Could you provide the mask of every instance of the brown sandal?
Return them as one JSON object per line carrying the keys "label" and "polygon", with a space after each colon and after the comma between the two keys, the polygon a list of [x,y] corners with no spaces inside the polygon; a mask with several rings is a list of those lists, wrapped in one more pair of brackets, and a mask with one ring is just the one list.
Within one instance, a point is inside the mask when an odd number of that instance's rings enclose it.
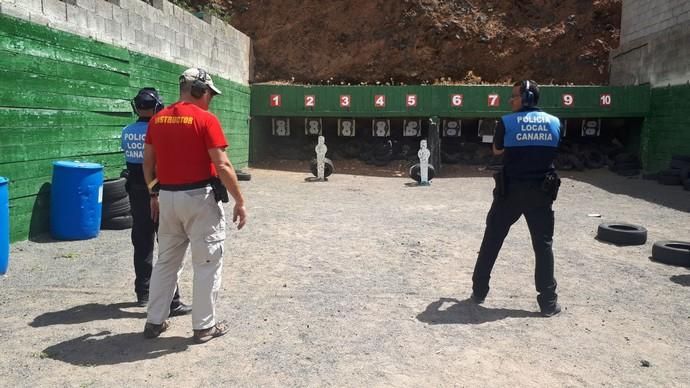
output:
{"label": "brown sandal", "polygon": [[224,321],[222,321],[217,323],[213,326],[211,328],[199,330],[194,330],[194,334],[193,339],[196,344],[200,344],[205,343],[209,341],[214,338],[220,337],[226,334],[229,330],[227,323]]}

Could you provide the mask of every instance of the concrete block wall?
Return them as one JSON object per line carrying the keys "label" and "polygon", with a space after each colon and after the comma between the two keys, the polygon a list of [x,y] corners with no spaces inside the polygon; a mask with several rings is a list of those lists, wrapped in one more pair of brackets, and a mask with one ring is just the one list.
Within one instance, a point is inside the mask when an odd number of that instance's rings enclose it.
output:
{"label": "concrete block wall", "polygon": [[611,85],[626,85],[649,84],[653,87],[684,84],[690,81],[690,25],[690,0],[660,0],[656,1],[624,0],[621,30],[621,45],[611,53],[610,81]]}
{"label": "concrete block wall", "polygon": [[190,67],[195,66],[202,67],[211,73],[244,85],[248,85],[250,60],[250,38],[213,16],[208,16],[203,20],[165,0],[155,0],[152,5],[139,0],[0,0],[0,12],[15,17],[107,43],[127,48],[133,51]]}

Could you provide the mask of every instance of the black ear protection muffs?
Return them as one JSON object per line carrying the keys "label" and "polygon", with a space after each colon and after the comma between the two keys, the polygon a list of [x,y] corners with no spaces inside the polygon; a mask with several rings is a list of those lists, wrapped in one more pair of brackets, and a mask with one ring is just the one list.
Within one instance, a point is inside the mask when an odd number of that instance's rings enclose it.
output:
{"label": "black ear protection muffs", "polygon": [[537,84],[532,81],[527,80],[522,82],[521,89],[522,95],[521,93],[522,105],[525,107],[534,107],[537,103],[537,98],[532,88],[534,88]]}
{"label": "black ear protection muffs", "polygon": [[207,78],[207,74],[205,70],[201,68],[197,68],[198,74],[196,78],[192,83],[191,90],[190,92],[193,97],[197,98],[201,98],[208,89],[208,87],[205,82],[206,78]]}
{"label": "black ear protection muffs", "polygon": [[[164,108],[163,102],[155,88],[147,87],[141,89],[138,93],[131,101],[131,105],[135,113],[138,114],[138,110],[143,108],[146,109],[154,108],[154,113],[158,112]],[[154,107],[149,107],[151,101],[146,101],[147,96],[154,100]]]}

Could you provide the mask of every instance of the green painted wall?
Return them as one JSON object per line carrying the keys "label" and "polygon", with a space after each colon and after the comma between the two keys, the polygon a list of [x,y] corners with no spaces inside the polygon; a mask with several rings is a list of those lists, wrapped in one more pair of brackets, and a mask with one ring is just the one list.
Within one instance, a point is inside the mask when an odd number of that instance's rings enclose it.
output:
{"label": "green painted wall", "polygon": [[[52,162],[58,160],[75,160],[96,162],[104,165],[106,177],[117,177],[124,165],[124,158],[120,149],[121,128],[134,120],[129,101],[140,87],[151,86],[159,89],[166,103],[174,102],[178,95],[177,79],[185,67],[123,49],[6,16],[0,14],[0,77],[2,84],[0,91],[0,175],[9,178],[11,241],[21,240],[48,231],[49,184],[52,173]],[[234,164],[241,168],[248,163],[249,133],[248,123],[250,96],[250,88],[214,76],[214,81],[225,94],[213,100],[212,110],[220,119],[230,143],[229,153]]]}
{"label": "green painted wall", "polygon": [[645,169],[649,171],[656,171],[668,168],[671,156],[677,154],[690,155],[690,84],[670,87],[656,88],[651,89],[651,108],[643,127],[641,145],[641,153]]}
{"label": "green painted wall", "polygon": [[[511,87],[507,86],[312,86],[271,85],[252,85],[252,116],[319,117],[467,117],[475,118],[484,117],[498,117],[510,111],[509,99],[511,94]],[[606,86],[543,86],[541,90],[540,106],[549,112],[562,118],[631,117],[643,117],[647,114],[649,106],[649,86],[610,87]],[[463,95],[463,104],[460,108],[451,106],[451,95]],[[339,97],[343,95],[351,96],[351,105],[349,109],[341,108]],[[376,108],[374,102],[377,95],[386,95],[386,107]],[[493,107],[489,107],[489,97],[492,93],[500,96],[500,105]],[[408,95],[417,95],[417,107],[406,107],[406,99]],[[600,99],[603,94],[610,94],[611,106],[601,107]],[[305,96],[314,96],[316,105],[312,108],[305,107]],[[572,96],[572,105],[568,107],[564,106],[563,97],[566,93]],[[281,106],[272,106],[272,98],[280,94]]]}

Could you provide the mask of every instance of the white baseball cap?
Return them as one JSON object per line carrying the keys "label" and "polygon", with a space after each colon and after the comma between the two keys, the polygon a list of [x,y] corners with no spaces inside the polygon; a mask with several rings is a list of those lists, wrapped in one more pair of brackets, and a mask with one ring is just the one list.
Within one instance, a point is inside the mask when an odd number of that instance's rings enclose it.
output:
{"label": "white baseball cap", "polygon": [[223,93],[214,85],[211,75],[202,68],[189,68],[183,72],[179,79],[179,83],[188,82],[199,81],[203,83],[207,86],[214,92],[219,95]]}

